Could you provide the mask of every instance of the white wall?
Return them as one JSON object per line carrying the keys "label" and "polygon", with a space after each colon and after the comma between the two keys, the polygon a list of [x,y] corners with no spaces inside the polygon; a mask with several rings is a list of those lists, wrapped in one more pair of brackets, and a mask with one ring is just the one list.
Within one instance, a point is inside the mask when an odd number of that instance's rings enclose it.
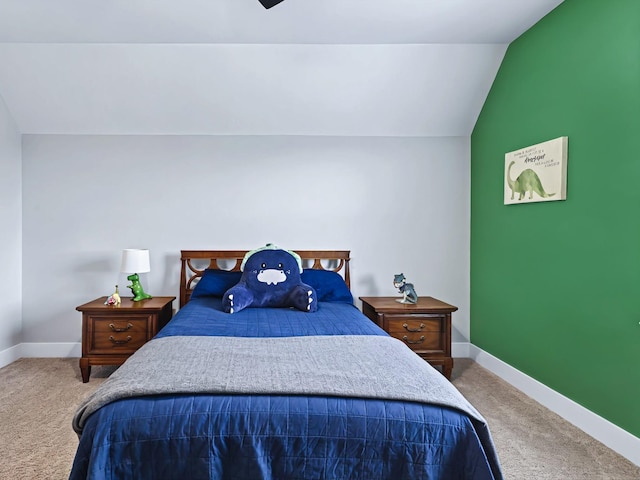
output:
{"label": "white wall", "polygon": [[[9,350],[20,343],[21,339],[22,282],[21,269],[22,249],[21,245],[22,233],[21,221],[22,211],[21,178],[21,138],[13,120],[3,101],[0,96],[0,223],[1,227],[0,242],[0,299],[2,307],[0,311],[0,357],[7,355]],[[0,358],[0,366],[16,358],[10,358],[5,360]]]}
{"label": "white wall", "polygon": [[404,272],[421,295],[432,295],[461,308],[454,316],[454,341],[469,340],[469,138],[457,137],[425,138],[407,137],[203,136],[23,136],[23,207],[24,295],[23,302],[24,342],[79,342],[81,319],[74,307],[96,297],[111,294],[114,284],[126,285],[126,279],[118,271],[122,247],[150,248],[152,272],[143,276],[144,289],[154,295],[178,295],[179,249],[252,249],[268,242],[295,249],[350,249],[352,253],[352,289],[355,295],[398,295],[392,284],[393,273]]}

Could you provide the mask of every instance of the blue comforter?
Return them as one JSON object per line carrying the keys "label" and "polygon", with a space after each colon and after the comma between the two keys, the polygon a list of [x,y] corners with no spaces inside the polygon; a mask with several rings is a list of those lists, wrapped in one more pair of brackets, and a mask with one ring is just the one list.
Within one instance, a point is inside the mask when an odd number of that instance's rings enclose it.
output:
{"label": "blue comforter", "polygon": [[[445,407],[398,401],[310,396],[248,395],[162,395],[119,400],[105,406],[90,416],[83,430],[70,479],[350,479],[500,479],[501,474],[492,444],[482,443],[472,422],[465,414]],[[247,309],[232,315],[221,312],[219,298],[197,298],[186,305],[157,336],[194,335],[269,337],[324,335],[387,335],[352,305],[321,303],[317,312],[310,314],[288,309]]]}
{"label": "blue comforter", "polygon": [[304,313],[293,309],[251,308],[232,314],[224,313],[221,309],[221,299],[214,297],[201,297],[192,300],[184,306],[174,318],[159,333],[157,337],[188,335],[252,337],[280,337],[322,335],[387,335],[387,333],[372,322],[351,304],[321,302],[317,312],[311,313]]}

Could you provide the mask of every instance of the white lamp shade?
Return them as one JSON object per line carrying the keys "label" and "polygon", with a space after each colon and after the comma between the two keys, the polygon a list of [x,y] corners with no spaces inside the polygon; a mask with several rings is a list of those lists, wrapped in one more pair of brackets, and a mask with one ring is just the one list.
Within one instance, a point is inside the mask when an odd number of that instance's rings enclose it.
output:
{"label": "white lamp shade", "polygon": [[122,255],[121,272],[126,273],[143,273],[150,272],[150,264],[149,249],[124,249]]}

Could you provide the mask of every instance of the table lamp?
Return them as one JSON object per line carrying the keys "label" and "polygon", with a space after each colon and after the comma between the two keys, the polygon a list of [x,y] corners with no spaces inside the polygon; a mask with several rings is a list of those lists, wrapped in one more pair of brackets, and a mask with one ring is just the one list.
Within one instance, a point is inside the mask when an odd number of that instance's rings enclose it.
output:
{"label": "table lamp", "polygon": [[149,294],[145,293],[139,278],[138,273],[143,273],[150,272],[149,249],[124,249],[122,255],[121,272],[131,274],[126,277],[132,283],[126,286],[131,289],[133,296],[132,300],[135,302],[153,297]]}

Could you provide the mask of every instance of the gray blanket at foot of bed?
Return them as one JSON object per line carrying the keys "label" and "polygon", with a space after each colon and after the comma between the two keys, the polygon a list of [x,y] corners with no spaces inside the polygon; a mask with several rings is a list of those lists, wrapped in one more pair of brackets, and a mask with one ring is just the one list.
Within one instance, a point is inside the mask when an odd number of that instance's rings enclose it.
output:
{"label": "gray blanket at foot of bed", "polygon": [[[74,430],[80,434],[89,415],[105,404],[124,398],[152,395],[185,393],[304,395],[315,395],[411,401],[446,406],[462,411],[470,416],[489,457],[495,452],[485,420],[445,377],[414,353],[402,341],[386,336],[353,335],[349,336],[320,336],[269,338],[178,336],[154,339],[146,344],[131,357],[102,385],[80,405],[73,420]],[[491,462],[497,463],[497,458],[490,458]]]}

